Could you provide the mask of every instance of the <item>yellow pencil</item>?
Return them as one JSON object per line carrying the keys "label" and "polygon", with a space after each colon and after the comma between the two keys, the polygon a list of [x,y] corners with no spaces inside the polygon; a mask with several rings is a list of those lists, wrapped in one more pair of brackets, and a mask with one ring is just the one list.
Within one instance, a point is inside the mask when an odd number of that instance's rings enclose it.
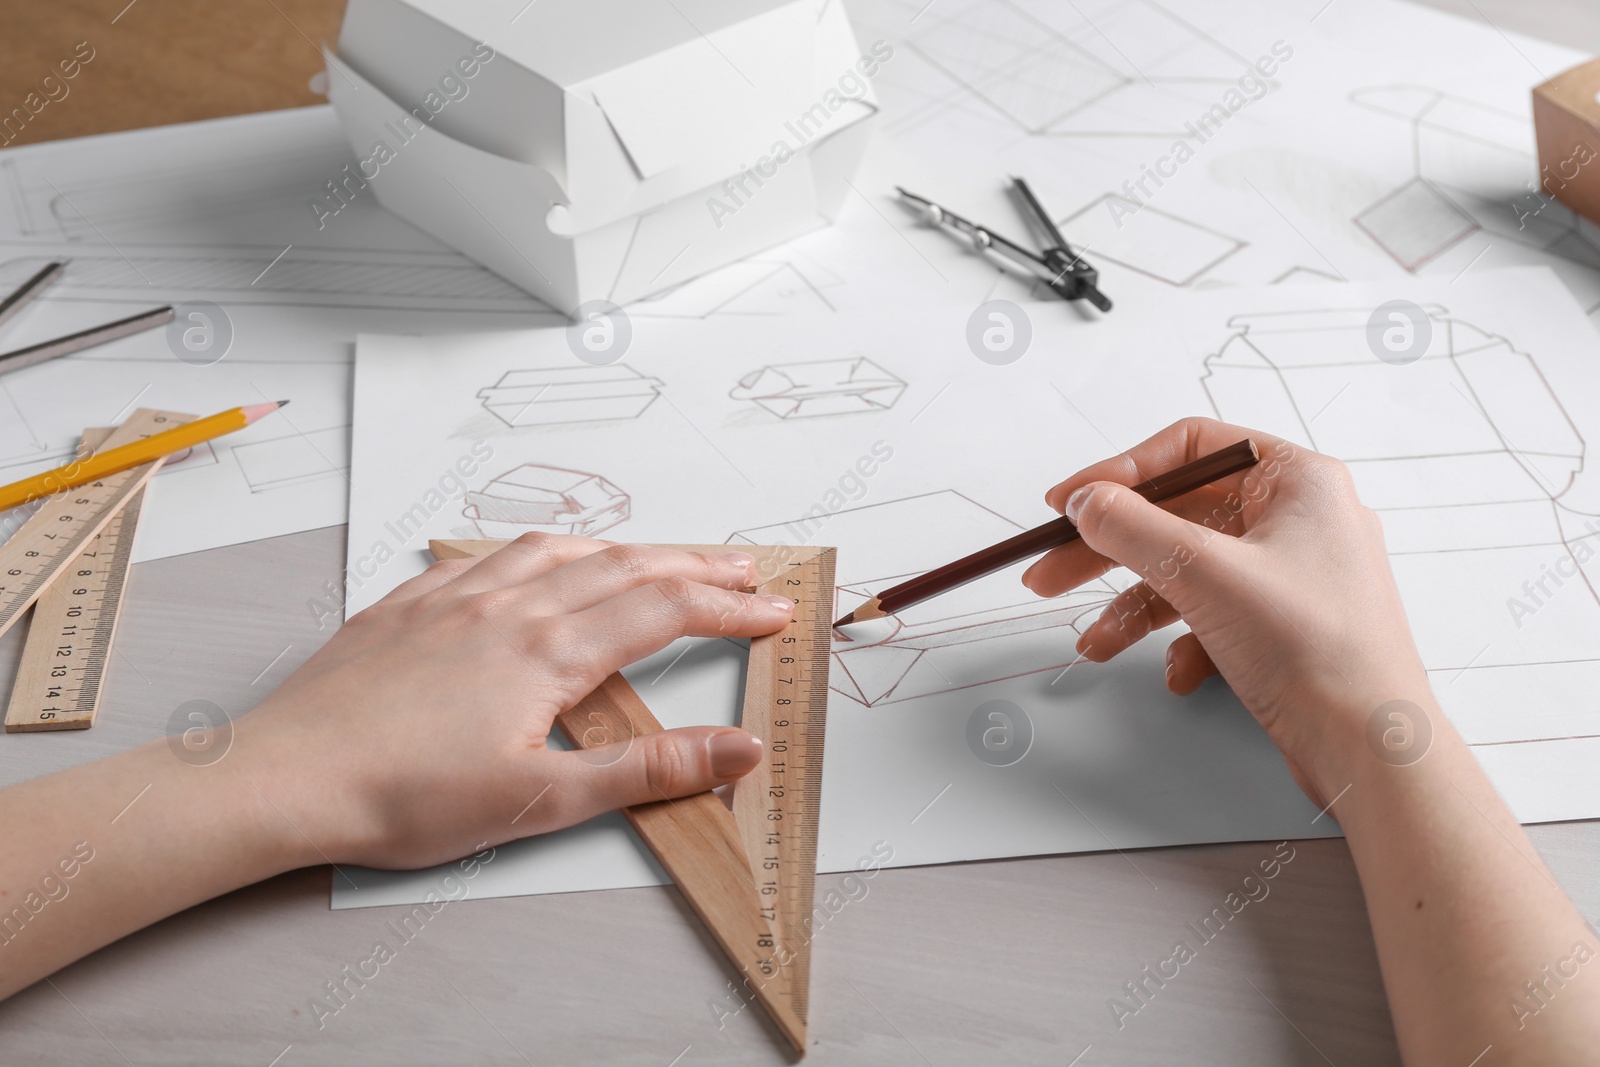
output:
{"label": "yellow pencil", "polygon": [[98,452],[63,466],[0,488],[0,510],[5,510],[130,469],[243,428],[286,405],[287,400],[238,407],[155,434],[138,441]]}

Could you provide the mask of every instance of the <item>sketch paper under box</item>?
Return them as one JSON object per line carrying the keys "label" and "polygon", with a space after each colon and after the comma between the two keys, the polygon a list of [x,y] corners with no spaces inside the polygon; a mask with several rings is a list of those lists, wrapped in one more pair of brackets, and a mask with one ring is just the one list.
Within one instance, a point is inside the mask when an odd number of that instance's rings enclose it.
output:
{"label": "sketch paper under box", "polygon": [[[1397,576],[1439,698],[1523,820],[1600,816],[1600,566],[1600,480],[1587,452],[1600,437],[1600,344],[1568,292],[1542,268],[1439,281],[1257,288],[1175,296],[1162,318],[1113,317],[1090,336],[1076,330],[1069,309],[1035,317],[1033,348],[1011,367],[984,365],[968,351],[961,308],[905,308],[900,315],[840,315],[802,337],[758,320],[637,324],[627,375],[656,380],[659,397],[635,417],[516,427],[483,413],[479,390],[513,371],[576,366],[561,334],[486,335],[443,342],[364,335],[358,345],[351,543],[353,565],[475,444],[493,451],[468,490],[502,501],[497,537],[591,520],[590,531],[614,540],[837,544],[839,612],[913,572],[1050,518],[1041,493],[1072,470],[1190,413],[1222,415],[1346,457],[1364,497],[1384,517]],[[1266,737],[1218,682],[1183,700],[1162,689],[1164,633],[1108,665],[1072,664],[1075,637],[1129,578],[1121,571],[1059,600],[1038,600],[1017,584],[1021,566],[905,612],[881,640],[835,644],[820,865],[842,871],[883,840],[902,864],[1208,841],[1306,836],[1337,832],[1298,792]],[[616,819],[506,847],[482,893],[524,893],[647,884],[661,879]],[[792,419],[741,400],[734,385],[758,368],[802,364],[824,354],[865,361],[906,384],[897,404]],[[628,671],[664,723],[732,720],[739,652],[724,642],[686,642]],[[357,609],[424,566],[427,537],[484,536],[484,497],[449,500],[351,595]],[[1428,355],[1404,368],[1376,360],[1365,339],[1371,308],[1400,297],[1430,309]],[[978,761],[964,739],[974,709],[996,698],[1021,706],[1033,726],[1029,753],[1009,768]],[[349,872],[361,889],[335,888],[338,907],[420,899],[426,875]]]}

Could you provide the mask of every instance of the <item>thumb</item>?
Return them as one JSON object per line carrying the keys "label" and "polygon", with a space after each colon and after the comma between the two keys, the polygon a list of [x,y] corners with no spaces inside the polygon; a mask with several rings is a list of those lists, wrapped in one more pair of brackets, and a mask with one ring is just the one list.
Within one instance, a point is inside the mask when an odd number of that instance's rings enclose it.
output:
{"label": "thumb", "polygon": [[588,766],[577,777],[592,813],[704,792],[742,777],[756,766],[764,752],[760,739],[740,728],[699,726],[656,732],[574,753],[573,758]]}
{"label": "thumb", "polygon": [[1227,544],[1215,544],[1217,533],[1154,505],[1127,486],[1112,482],[1095,482],[1079,488],[1067,500],[1063,513],[1075,523],[1087,547],[1138,574],[1165,596],[1165,588],[1183,572],[1206,567],[1211,554],[1226,550]]}

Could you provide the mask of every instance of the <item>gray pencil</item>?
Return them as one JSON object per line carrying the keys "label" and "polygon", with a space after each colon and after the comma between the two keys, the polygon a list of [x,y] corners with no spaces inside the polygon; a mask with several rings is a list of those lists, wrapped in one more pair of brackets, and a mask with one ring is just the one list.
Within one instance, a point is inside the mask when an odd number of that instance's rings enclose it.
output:
{"label": "gray pencil", "polygon": [[65,261],[56,261],[48,264],[27,280],[20,287],[0,301],[0,325],[6,321],[45,288],[60,277],[65,267]]}
{"label": "gray pencil", "polygon": [[164,325],[174,318],[174,308],[169,305],[69,335],[0,355],[0,374],[37,364],[126,336]]}

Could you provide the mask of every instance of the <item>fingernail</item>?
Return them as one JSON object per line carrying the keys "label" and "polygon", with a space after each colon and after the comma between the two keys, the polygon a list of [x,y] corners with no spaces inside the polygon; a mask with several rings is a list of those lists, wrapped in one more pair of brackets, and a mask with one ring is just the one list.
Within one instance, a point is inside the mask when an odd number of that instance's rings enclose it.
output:
{"label": "fingernail", "polygon": [[735,778],[747,774],[760,760],[763,747],[760,739],[742,730],[731,729],[713,735],[707,742],[712,775],[719,779]]}
{"label": "fingernail", "polygon": [[723,553],[723,558],[738,565],[748,568],[755,562],[752,555],[742,552],[735,552]]}
{"label": "fingernail", "polygon": [[1071,522],[1076,523],[1082,508],[1093,491],[1093,486],[1085,486],[1074,491],[1068,498],[1064,506],[1063,513]]}
{"label": "fingernail", "polygon": [[1095,646],[1096,636],[1103,628],[1103,618],[1089,625],[1082,633],[1075,646],[1078,654],[1083,657],[1093,659],[1093,653]]}
{"label": "fingernail", "polygon": [[767,595],[763,598],[776,609],[786,612],[792,612],[795,606],[795,602],[785,597],[777,595]]}

